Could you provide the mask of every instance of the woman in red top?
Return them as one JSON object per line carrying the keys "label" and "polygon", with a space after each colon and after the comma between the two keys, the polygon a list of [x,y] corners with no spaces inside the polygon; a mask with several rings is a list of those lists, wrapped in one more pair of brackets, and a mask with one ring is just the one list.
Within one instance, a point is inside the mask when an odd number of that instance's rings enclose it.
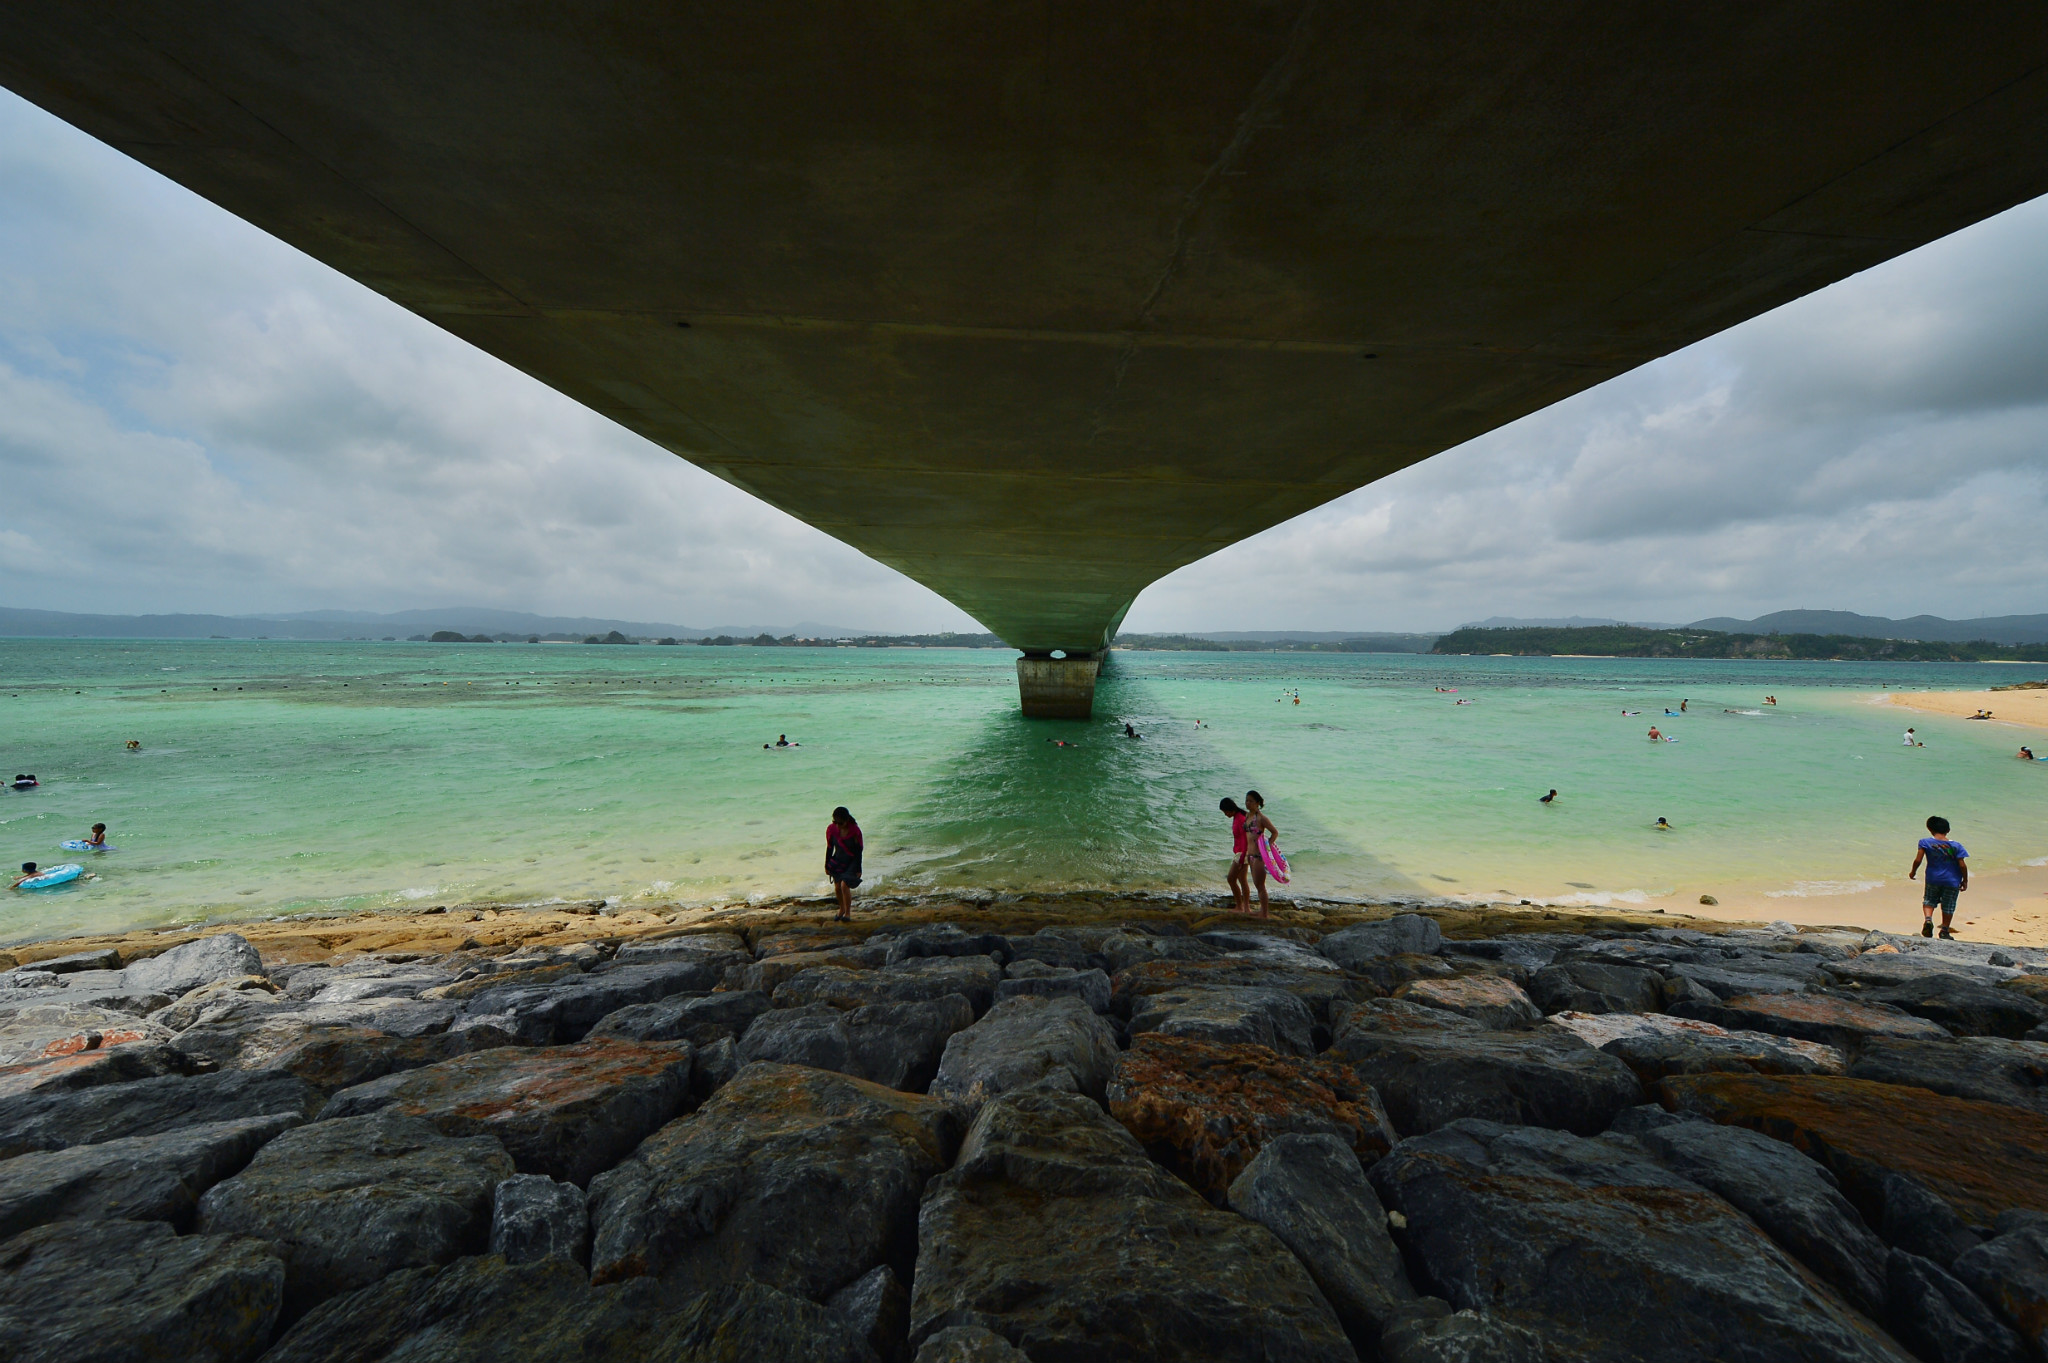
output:
{"label": "woman in red top", "polygon": [[825,863],[826,875],[833,881],[837,904],[836,921],[851,921],[851,892],[861,881],[861,863],[864,840],[860,828],[846,807],[836,807],[826,833],[827,845]]}
{"label": "woman in red top", "polygon": [[1227,877],[1233,896],[1233,912],[1250,913],[1250,893],[1248,881],[1247,859],[1249,849],[1246,832],[1247,815],[1231,797],[1224,797],[1219,803],[1220,810],[1231,818],[1233,861]]}

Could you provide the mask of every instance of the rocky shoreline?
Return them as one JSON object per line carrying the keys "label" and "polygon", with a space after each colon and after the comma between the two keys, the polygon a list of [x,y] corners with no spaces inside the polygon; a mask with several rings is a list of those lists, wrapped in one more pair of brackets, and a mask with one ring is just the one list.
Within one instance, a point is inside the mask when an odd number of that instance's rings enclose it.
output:
{"label": "rocky shoreline", "polygon": [[997,896],[870,903],[846,926],[820,900],[678,912],[463,907],[18,946],[0,977],[0,1355],[15,1360],[792,1360],[943,1363],[1129,1359],[1456,1360],[1902,1359],[1978,1363],[2048,1357],[2048,951],[1593,911],[1282,903],[1270,922],[1234,917],[1201,896]]}

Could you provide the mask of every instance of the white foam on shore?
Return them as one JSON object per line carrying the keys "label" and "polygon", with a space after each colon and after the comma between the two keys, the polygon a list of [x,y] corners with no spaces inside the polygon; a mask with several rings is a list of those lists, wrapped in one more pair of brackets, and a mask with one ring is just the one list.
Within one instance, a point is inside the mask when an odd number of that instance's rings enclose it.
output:
{"label": "white foam on shore", "polygon": [[1880,880],[1847,880],[1843,881],[1799,881],[1789,888],[1765,891],[1765,896],[1773,899],[1825,897],[1859,894],[1883,888],[1887,882]]}
{"label": "white foam on shore", "polygon": [[433,897],[440,893],[439,887],[415,887],[401,890],[396,892],[395,897],[402,900],[415,901]]}

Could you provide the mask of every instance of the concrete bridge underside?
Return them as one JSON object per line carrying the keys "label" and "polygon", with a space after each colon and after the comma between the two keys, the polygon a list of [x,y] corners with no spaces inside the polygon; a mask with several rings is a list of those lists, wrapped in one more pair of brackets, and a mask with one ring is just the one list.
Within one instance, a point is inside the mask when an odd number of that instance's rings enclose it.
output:
{"label": "concrete bridge underside", "polygon": [[0,10],[0,82],[166,175],[651,440],[926,583],[1025,652],[1026,712],[1085,711],[1097,656],[1141,588],[1174,568],[1602,380],[2048,190],[2048,6],[2026,3],[1477,3],[1368,7],[1304,0],[822,3],[477,5],[441,0],[12,0]]}

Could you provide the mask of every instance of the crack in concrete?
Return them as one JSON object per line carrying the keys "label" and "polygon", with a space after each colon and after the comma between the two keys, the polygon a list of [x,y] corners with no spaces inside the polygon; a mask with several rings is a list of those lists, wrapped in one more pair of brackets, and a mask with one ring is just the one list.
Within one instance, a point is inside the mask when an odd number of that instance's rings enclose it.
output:
{"label": "crack in concrete", "polygon": [[1181,211],[1175,223],[1168,257],[1128,328],[1114,365],[1111,389],[1098,412],[1090,440],[1101,433],[1109,408],[1121,388],[1140,343],[1139,334],[1148,324],[1167,288],[1185,264],[1190,241],[1221,177],[1234,174],[1259,130],[1276,125],[1270,121],[1276,107],[1289,90],[1308,47],[1311,23],[1319,0],[1306,0],[1289,33],[1285,47],[1254,88],[1238,118],[1235,133],[1184,198]]}

